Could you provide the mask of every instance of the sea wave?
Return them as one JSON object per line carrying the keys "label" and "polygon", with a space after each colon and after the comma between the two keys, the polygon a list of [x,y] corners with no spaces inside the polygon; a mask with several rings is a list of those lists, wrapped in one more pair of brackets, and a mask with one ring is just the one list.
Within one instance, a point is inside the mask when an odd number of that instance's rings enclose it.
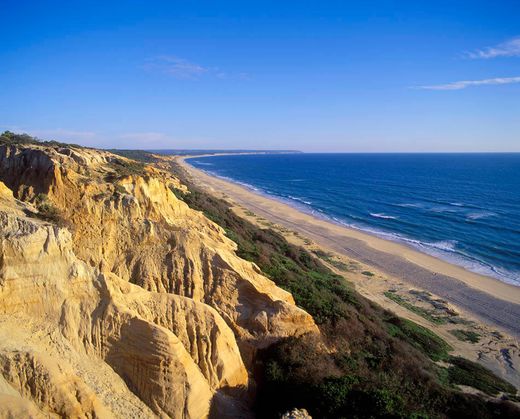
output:
{"label": "sea wave", "polygon": [[394,205],[407,208],[422,208],[423,206],[423,204],[419,203],[398,203]]}
{"label": "sea wave", "polygon": [[229,182],[243,186],[248,189],[252,190],[260,194],[266,195],[270,195],[265,192],[265,191],[250,184],[245,182],[239,181],[233,178],[221,175],[215,172],[209,170],[199,169],[202,171],[207,174],[211,176],[216,177]]}
{"label": "sea wave", "polygon": [[211,166],[215,165],[213,163],[203,162],[197,161],[193,161],[193,163],[195,163],[199,165],[207,166]]}
{"label": "sea wave", "polygon": [[399,217],[384,214],[382,213],[370,213],[371,216],[376,218],[387,219],[396,219]]}
{"label": "sea wave", "polygon": [[446,251],[453,252],[456,250],[456,246],[458,242],[455,240],[444,240],[446,241],[431,242],[427,243],[429,242],[423,243],[427,246],[428,246],[441,250]]}
{"label": "sea wave", "polygon": [[471,220],[476,220],[484,218],[492,217],[497,215],[496,213],[489,211],[482,211],[480,212],[474,212],[467,214],[466,219]]}
{"label": "sea wave", "polygon": [[289,195],[288,194],[288,198],[301,202],[308,205],[311,205],[312,203],[313,202],[305,200],[302,198],[293,196]]}
{"label": "sea wave", "polygon": [[452,208],[451,206],[439,205],[434,205],[427,209],[430,211],[436,213],[456,213],[461,211],[460,209],[456,208]]}

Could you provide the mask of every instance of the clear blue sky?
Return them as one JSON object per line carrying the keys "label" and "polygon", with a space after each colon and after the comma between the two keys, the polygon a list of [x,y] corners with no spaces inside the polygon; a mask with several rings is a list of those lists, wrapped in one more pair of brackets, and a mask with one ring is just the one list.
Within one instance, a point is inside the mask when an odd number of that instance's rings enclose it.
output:
{"label": "clear blue sky", "polygon": [[520,1],[484,1],[302,1],[46,1],[0,0],[0,89],[0,128],[31,133],[43,138],[61,140],[102,147],[137,148],[288,148],[309,151],[520,151]]}

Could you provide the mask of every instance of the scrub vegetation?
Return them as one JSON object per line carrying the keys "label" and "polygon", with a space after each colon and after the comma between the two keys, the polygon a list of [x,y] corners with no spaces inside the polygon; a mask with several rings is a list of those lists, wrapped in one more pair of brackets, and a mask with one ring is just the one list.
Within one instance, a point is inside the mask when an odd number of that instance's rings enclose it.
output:
{"label": "scrub vegetation", "polygon": [[473,343],[478,343],[480,340],[481,335],[473,331],[471,331],[460,329],[456,329],[454,330],[450,330],[450,333],[456,337],[458,339],[462,341],[465,341]]}
{"label": "scrub vegetation", "polygon": [[429,321],[435,324],[446,324],[447,322],[446,317],[435,315],[433,311],[414,305],[404,298],[391,291],[388,291],[383,294],[388,298],[412,312],[413,312],[424,318]]}
{"label": "scrub vegetation", "polygon": [[25,133],[21,134],[14,133],[10,131],[4,131],[0,136],[0,145],[36,145],[41,144],[50,147],[65,147],[86,148],[76,144],[65,143],[53,140],[47,141],[41,140],[36,137],[31,136]]}
{"label": "scrub vegetation", "polygon": [[129,176],[135,175],[142,176],[146,176],[145,164],[139,161],[116,158],[109,162],[110,169],[113,169],[113,173],[110,173],[107,177],[107,181],[113,181]]}
{"label": "scrub vegetation", "polygon": [[35,216],[49,222],[52,222],[58,225],[62,226],[66,225],[66,224],[59,210],[51,203],[46,194],[40,193],[35,197],[34,204],[38,211]]}

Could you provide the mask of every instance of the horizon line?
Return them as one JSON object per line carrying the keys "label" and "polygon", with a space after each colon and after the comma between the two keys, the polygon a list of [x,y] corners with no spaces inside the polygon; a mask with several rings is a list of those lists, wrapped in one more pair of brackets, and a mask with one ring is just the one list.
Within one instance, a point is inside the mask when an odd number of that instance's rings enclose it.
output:
{"label": "horizon line", "polygon": [[119,149],[113,148],[104,150],[142,151],[149,152],[170,152],[174,151],[179,152],[203,152],[247,154],[520,154],[520,150],[516,151],[311,151],[275,149],[267,149],[263,150],[259,149],[200,149],[202,148],[194,149],[166,149]]}

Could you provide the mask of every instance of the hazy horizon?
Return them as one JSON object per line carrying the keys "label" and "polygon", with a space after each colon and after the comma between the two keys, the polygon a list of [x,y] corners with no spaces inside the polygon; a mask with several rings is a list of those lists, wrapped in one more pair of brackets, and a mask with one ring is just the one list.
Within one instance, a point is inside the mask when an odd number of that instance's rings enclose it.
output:
{"label": "hazy horizon", "polygon": [[307,152],[520,152],[520,2],[507,0],[499,5],[484,1],[395,2],[388,0],[361,2],[232,2],[122,1],[75,4],[68,2],[16,2],[9,0],[2,3],[0,82],[3,88],[0,129],[101,148],[138,149],[292,149]]}
{"label": "hazy horizon", "polygon": [[[141,149],[141,151],[150,152],[167,152],[176,151],[217,152],[223,152],[266,153],[270,152],[283,153],[295,153],[318,154],[520,154],[520,151],[310,151],[278,149],[196,149],[173,149]],[[116,149],[123,151],[135,151],[135,148],[125,149]],[[105,148],[105,150],[110,150],[110,148]]]}

